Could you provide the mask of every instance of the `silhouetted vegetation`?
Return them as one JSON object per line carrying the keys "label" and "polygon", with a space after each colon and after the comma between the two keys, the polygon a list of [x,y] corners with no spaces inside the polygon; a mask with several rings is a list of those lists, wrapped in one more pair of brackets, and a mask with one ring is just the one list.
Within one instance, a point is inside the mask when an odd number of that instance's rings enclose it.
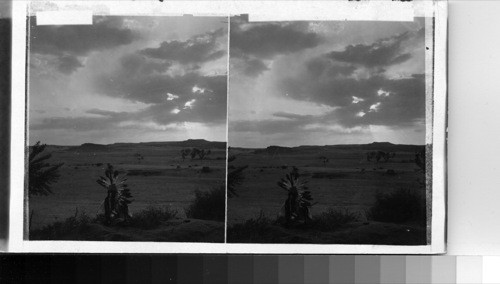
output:
{"label": "silhouetted vegetation", "polygon": [[258,217],[250,219],[242,223],[233,225],[228,227],[227,232],[228,242],[244,243],[248,242],[263,243],[311,243],[310,236],[299,236],[303,233],[307,233],[313,236],[326,232],[334,232],[341,228],[348,223],[355,222],[359,220],[358,214],[345,210],[337,210],[331,209],[326,212],[314,217],[309,223],[295,224],[287,229],[278,225],[283,223],[283,217],[276,219],[272,219],[268,217],[261,211]]}
{"label": "silhouetted vegetation", "polygon": [[342,210],[338,209],[329,209],[328,211],[323,213],[318,216],[315,216],[312,222],[311,227],[320,231],[333,231],[341,227],[346,224],[357,221],[359,221],[359,214],[352,212],[347,209]]}
{"label": "silhouetted vegetation", "polygon": [[142,160],[145,158],[139,153],[135,153],[134,156],[137,160],[139,164],[141,161]]}
{"label": "silhouetted vegetation", "polygon": [[293,167],[292,171],[283,178],[277,183],[279,187],[287,191],[287,198],[283,204],[285,220],[288,227],[292,222],[302,220],[306,223],[311,220],[310,207],[313,207],[311,193],[308,189],[306,180],[300,179],[300,175],[297,168]]}
{"label": "silhouetted vegetation", "polygon": [[114,167],[109,163],[104,176],[100,176],[96,182],[100,185],[107,189],[107,195],[104,201],[105,218],[108,223],[116,221],[120,222],[125,221],[130,218],[128,206],[132,201],[131,199],[132,196],[126,182],[125,174],[121,173],[113,168]]}
{"label": "silhouetted vegetation", "polygon": [[63,163],[51,165],[47,160],[51,159],[52,154],[43,154],[46,147],[45,143],[41,145],[39,140],[32,148],[29,154],[29,164],[28,169],[29,173],[28,188],[29,195],[47,195],[52,193],[51,186],[58,181],[60,177],[59,170]]}
{"label": "silhouetted vegetation", "polygon": [[415,153],[415,159],[414,161],[417,166],[419,166],[420,169],[425,172],[426,162],[426,158],[425,149],[421,151]]}
{"label": "silhouetted vegetation", "polygon": [[272,229],[273,226],[276,222],[267,217],[261,212],[259,216],[255,219],[250,219],[240,224],[236,224],[227,228],[227,242],[248,242],[269,243],[278,242],[280,236],[276,236],[276,235]]}
{"label": "silhouetted vegetation", "polygon": [[77,238],[77,236],[83,234],[87,229],[90,224],[96,222],[96,219],[93,219],[83,212],[83,213],[78,214],[78,210],[76,210],[74,215],[68,218],[63,221],[59,221],[49,225],[37,230],[30,230],[29,235],[31,240],[68,240]]}
{"label": "silhouetted vegetation", "polygon": [[426,218],[426,207],[425,196],[420,196],[415,190],[403,189],[387,194],[378,194],[376,197],[376,202],[374,206],[367,210],[366,215],[367,219],[376,221],[397,223],[414,222],[425,226]]}
{"label": "silhouetted vegetation", "polygon": [[[80,213],[75,209],[75,214],[63,221],[59,221],[36,230],[30,230],[30,240],[69,240],[92,239],[95,237],[96,241],[104,237],[102,236],[89,236],[89,228],[93,225],[97,225],[106,227],[110,226],[105,215],[99,214],[92,218],[84,212]],[[119,223],[117,227],[130,228],[136,228],[146,230],[154,229],[160,226],[164,222],[173,219],[177,216],[177,212],[166,207],[162,208],[151,206],[144,210],[138,212],[124,222]]]}
{"label": "silhouetted vegetation", "polygon": [[189,148],[181,150],[181,156],[184,161],[185,159],[188,155],[193,159],[197,157],[201,160],[205,159],[207,157],[211,154],[211,150],[209,149],[202,149],[194,148],[190,149]]}
{"label": "silhouetted vegetation", "polygon": [[191,218],[207,220],[224,221],[225,219],[225,186],[220,186],[214,188],[207,192],[198,191],[200,190],[195,191],[195,199],[190,206],[186,209],[186,213],[187,217]]}
{"label": "silhouetted vegetation", "polygon": [[[233,197],[238,196],[236,192],[236,186],[241,185],[244,179],[244,175],[243,172],[247,167],[248,169],[248,165],[235,168],[237,167],[230,165],[229,164],[228,169],[232,170],[233,171],[228,171],[227,180],[227,193],[228,197]],[[232,162],[236,159],[236,156],[232,155],[231,154],[228,158],[228,164]]]}
{"label": "silhouetted vegetation", "polygon": [[143,229],[152,229],[158,227],[162,222],[167,221],[176,217],[178,212],[174,210],[164,207],[163,208],[150,206],[148,208],[137,213],[132,216],[128,221],[126,225],[127,226]]}
{"label": "silhouetted vegetation", "polygon": [[382,151],[378,150],[380,151],[376,151],[368,152],[366,155],[367,161],[375,160],[378,164],[379,161],[387,162],[390,160],[388,159],[394,158],[396,154],[393,152],[388,152]]}

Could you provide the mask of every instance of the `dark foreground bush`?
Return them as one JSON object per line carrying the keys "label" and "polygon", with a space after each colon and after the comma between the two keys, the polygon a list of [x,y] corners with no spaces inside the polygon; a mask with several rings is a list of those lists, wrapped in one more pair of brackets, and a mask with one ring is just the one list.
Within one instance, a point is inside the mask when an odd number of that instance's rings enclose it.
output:
{"label": "dark foreground bush", "polygon": [[227,228],[227,238],[228,242],[263,242],[272,243],[274,239],[279,239],[279,236],[274,235],[272,227],[276,222],[267,217],[261,212],[258,218],[254,219],[253,218],[246,221],[244,223],[236,224]]}
{"label": "dark foreground bush", "polygon": [[37,230],[30,230],[29,237],[30,235],[30,239],[41,240],[67,239],[61,236],[68,236],[68,238],[68,239],[72,239],[69,236],[75,235],[82,233],[87,229],[88,225],[95,221],[84,212],[79,214],[77,210],[74,216],[72,216],[63,221],[59,221],[49,225]]}
{"label": "dark foreground bush", "polygon": [[344,225],[353,222],[359,221],[359,214],[351,212],[348,210],[338,210],[330,209],[330,210],[312,218],[308,223],[298,222],[289,226],[285,226],[285,221],[282,216],[275,220],[267,217],[261,212],[259,217],[250,219],[242,223],[229,226],[227,230],[227,242],[244,243],[309,243],[311,236],[319,236],[323,232],[335,232]]}
{"label": "dark foreground bush", "polygon": [[148,208],[135,214],[129,219],[127,221],[117,222],[112,225],[107,224],[104,215],[100,214],[93,218],[89,217],[85,212],[81,213],[75,212],[75,215],[68,218],[63,221],[56,222],[40,229],[30,230],[30,239],[35,240],[69,240],[84,239],[88,232],[89,226],[94,225],[101,225],[107,227],[125,227],[143,229],[153,229],[159,226],[163,221],[167,221],[176,217],[177,211],[166,208],[151,207]]}
{"label": "dark foreground bush", "polygon": [[187,217],[197,219],[209,220],[224,221],[225,219],[225,195],[226,195],[224,186],[219,186],[207,192],[203,192],[198,190],[195,193],[195,199],[190,206],[186,209],[186,213]]}
{"label": "dark foreground bush", "polygon": [[381,194],[377,195],[375,205],[366,212],[366,217],[370,220],[385,222],[399,223],[410,222],[415,222],[424,226],[426,222],[426,205],[425,196],[421,196],[414,190],[399,190],[389,194]]}
{"label": "dark foreground bush", "polygon": [[359,214],[352,212],[347,209],[342,210],[336,209],[329,209],[328,211],[314,217],[312,221],[311,226],[315,229],[322,231],[333,231],[339,228],[344,225],[352,222],[359,221]]}
{"label": "dark foreground bush", "polygon": [[158,227],[163,221],[167,221],[176,217],[177,211],[170,209],[166,207],[162,208],[150,206],[146,209],[135,214],[128,220],[126,226],[128,226],[143,229],[152,229]]}

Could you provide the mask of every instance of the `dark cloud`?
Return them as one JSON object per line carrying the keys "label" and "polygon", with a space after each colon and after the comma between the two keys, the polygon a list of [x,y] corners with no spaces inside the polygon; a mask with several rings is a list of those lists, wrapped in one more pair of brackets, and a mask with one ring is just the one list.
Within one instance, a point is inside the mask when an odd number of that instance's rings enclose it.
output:
{"label": "dark cloud", "polygon": [[241,17],[234,17],[231,19],[230,40],[232,66],[240,71],[245,75],[251,77],[256,77],[270,69],[263,60],[270,59],[278,55],[294,53],[317,46],[324,41],[318,34],[309,31],[306,23],[297,22],[295,23],[268,23],[264,24],[248,23],[247,20]]}
{"label": "dark cloud", "polygon": [[129,114],[126,112],[118,112],[105,110],[99,109],[93,109],[86,111],[86,113],[91,114],[93,114],[102,116],[113,117],[122,116],[126,116]]}
{"label": "dark cloud", "polygon": [[221,28],[216,31],[195,36],[185,41],[163,41],[158,48],[146,48],[138,52],[149,57],[165,60],[174,61],[184,64],[202,63],[218,59],[224,56],[227,53],[219,48],[221,48],[217,39],[225,34],[224,29]]}
{"label": "dark cloud", "polygon": [[66,74],[70,74],[77,70],[79,68],[84,66],[77,57],[69,55],[65,55],[60,57],[56,59],[57,61],[57,69],[62,73]]}
{"label": "dark cloud", "polygon": [[254,59],[247,58],[243,60],[243,62],[242,67],[241,67],[244,74],[250,77],[256,77],[265,71],[270,69],[268,67],[262,60],[253,58]]}
{"label": "dark cloud", "polygon": [[[226,115],[225,98],[219,97],[204,96],[194,100],[191,108],[184,108],[185,100],[181,103],[171,102],[156,104],[134,112],[118,112],[100,109],[91,109],[86,111],[87,114],[97,115],[95,116],[61,117],[44,118],[41,122],[30,124],[30,130],[63,129],[78,131],[89,131],[98,129],[113,128],[134,128],[143,123],[148,123],[153,122],[159,126],[165,126],[173,123],[194,122],[202,123],[206,125],[216,125],[226,122]],[[177,107],[180,112],[174,114],[172,110]],[[134,122],[131,124],[121,124],[124,122]]]}
{"label": "dark cloud", "polygon": [[[193,122],[212,123],[225,121],[227,105],[227,75],[206,76],[196,72],[191,72],[181,75],[168,75],[162,72],[167,68],[168,63],[156,61],[139,54],[134,54],[122,57],[121,64],[116,71],[110,74],[100,74],[96,75],[94,86],[97,93],[113,97],[117,97],[131,101],[146,103],[152,105],[137,115],[136,119],[146,119],[163,125],[174,122]],[[176,108],[179,113],[172,113]],[[103,115],[109,115],[102,113],[93,113]]]}
{"label": "dark cloud", "polygon": [[284,112],[275,112],[277,113],[273,113],[273,115],[274,117],[290,119],[296,120],[301,119],[309,119],[313,117],[310,115],[301,115],[292,113]]}
{"label": "dark cloud", "polygon": [[308,73],[313,77],[317,77],[320,76],[325,75],[331,78],[336,77],[340,75],[347,76],[352,74],[356,69],[356,67],[348,64],[346,65],[335,63],[328,59],[324,57],[312,58],[306,65]]}
{"label": "dark cloud", "polygon": [[343,51],[334,51],[329,53],[328,56],[339,61],[360,64],[367,67],[386,66],[403,62],[407,60],[412,56],[408,53],[401,53],[401,43],[410,38],[410,32],[406,32],[399,35],[388,38],[382,39],[370,45],[359,44],[347,46]]}
{"label": "dark cloud", "polygon": [[248,28],[243,28],[234,21],[232,21],[230,39],[231,53],[242,54],[247,56],[251,55],[260,58],[270,58],[276,55],[283,54],[287,54],[315,47],[321,43],[322,39],[318,34],[305,30],[302,23],[296,24],[292,23],[282,24],[257,24]]}
{"label": "dark cloud", "polygon": [[36,53],[57,55],[66,54],[77,56],[83,56],[93,51],[108,49],[119,46],[129,44],[139,37],[131,30],[122,26],[123,18],[119,17],[105,16],[107,17],[94,17],[94,25],[75,25],[53,26],[40,26],[36,25],[36,21],[32,20],[30,35],[31,41],[30,43],[31,51]]}
{"label": "dark cloud", "polygon": [[110,74],[99,76],[96,80],[96,92],[114,97],[118,97],[129,100],[151,104],[156,104],[165,102],[167,98],[167,92],[181,97],[171,102],[181,101],[186,102],[192,99],[196,99],[199,95],[193,93],[193,86],[206,89],[206,92],[202,95],[209,98],[218,99],[226,96],[227,88],[226,75],[214,76],[204,76],[197,73],[188,73],[183,75],[173,76],[162,74],[137,74],[134,76],[128,76],[128,71],[123,71],[116,74]]}
{"label": "dark cloud", "polygon": [[[401,62],[408,59],[410,55],[402,52],[402,42],[421,37],[422,29],[414,33],[407,32],[379,40],[370,45],[348,45],[343,52],[332,52],[310,59],[299,74],[285,78],[278,82],[279,87],[292,98],[299,100],[314,102],[338,108],[330,117],[335,118],[336,122],[348,127],[360,125],[381,125],[394,126],[411,124],[425,116],[425,82],[423,74],[416,74],[409,78],[395,79],[386,78],[384,67]],[[364,68],[365,72],[364,76],[355,76],[355,72]],[[390,95],[382,97],[378,94],[379,89]]]}
{"label": "dark cloud", "polygon": [[233,121],[229,123],[229,132],[256,132],[262,134],[268,135],[278,133],[290,133],[302,131],[304,126],[309,122],[305,121],[301,121],[296,119],[290,120],[275,120],[269,119],[267,120],[263,120],[251,121],[247,120],[237,121]]}
{"label": "dark cloud", "polygon": [[[337,109],[328,117],[324,117],[324,121],[332,120],[346,127],[369,125],[403,126],[412,124],[416,121],[425,117],[425,79],[421,73],[408,78],[398,79],[389,79],[382,76],[374,76],[367,79],[341,78],[335,78],[328,80],[319,77],[315,80],[308,76],[289,78],[282,82],[282,87],[293,99],[308,101],[331,106]],[[376,93],[380,90],[390,92],[390,96],[380,96]],[[354,104],[353,96],[362,99]],[[374,110],[369,111],[372,105],[377,105]],[[362,111],[363,115],[359,115]]]}
{"label": "dark cloud", "polygon": [[37,26],[36,22],[33,18],[30,33],[30,44],[31,52],[38,54],[50,55],[55,57],[55,67],[62,73],[67,74],[71,74],[79,68],[84,66],[79,58],[85,56],[94,51],[109,49],[123,45],[129,44],[138,39],[138,35],[129,29],[122,27],[123,17],[94,17],[94,25],[76,25],[54,26]]}
{"label": "dark cloud", "polygon": [[[103,95],[148,104],[146,108],[128,115],[92,110],[87,113],[101,116],[110,120],[119,118],[129,120],[154,122],[159,125],[166,125],[179,122],[198,122],[206,124],[222,123],[226,121],[227,105],[227,75],[205,75],[200,72],[198,63],[220,56],[218,46],[222,43],[216,42],[218,38],[224,35],[223,28],[216,31],[196,36],[185,42],[172,41],[162,43],[160,48],[147,48],[134,53],[125,55],[120,59],[120,63],[113,72],[102,74],[95,74],[92,85],[94,92]],[[194,64],[176,66],[174,72],[167,72],[172,66],[172,61],[180,63],[192,63]]]}
{"label": "dark cloud", "polygon": [[121,120],[114,117],[52,117],[50,118],[45,118],[40,122],[32,123],[30,126],[30,130],[39,130],[60,129],[64,129],[78,131],[88,131],[107,128],[114,126]]}
{"label": "dark cloud", "polygon": [[[362,133],[365,129],[362,127],[355,128],[341,127],[331,127],[335,121],[330,120],[329,115],[311,116],[307,115],[285,114],[287,119],[283,120],[270,119],[250,121],[248,120],[230,121],[229,126],[230,141],[232,135],[244,132],[252,132],[264,135],[283,134],[298,135],[302,136],[311,134],[312,133],[319,133],[323,135],[327,132],[330,134],[335,133],[341,134],[350,133]],[[280,115],[274,115],[280,117]]]}
{"label": "dark cloud", "polygon": [[120,71],[123,76],[149,75],[153,73],[157,73],[160,74],[166,72],[171,65],[170,62],[161,61],[148,59],[148,58],[142,55],[138,54],[129,54],[124,56],[120,59],[121,67]]}

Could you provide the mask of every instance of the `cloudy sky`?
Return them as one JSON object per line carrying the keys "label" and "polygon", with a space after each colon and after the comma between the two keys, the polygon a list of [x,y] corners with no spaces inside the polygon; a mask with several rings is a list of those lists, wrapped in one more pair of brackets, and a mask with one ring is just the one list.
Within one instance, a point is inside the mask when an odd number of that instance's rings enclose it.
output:
{"label": "cloudy sky", "polygon": [[314,145],[325,145],[382,141],[410,144],[424,144],[425,138],[424,28],[424,19],[417,19],[413,22],[320,22],[248,23],[244,17],[235,17],[231,19],[230,38],[229,115],[229,144],[233,146],[250,147]]}
{"label": "cloudy sky", "polygon": [[184,16],[186,17],[94,17],[93,26],[37,26],[33,18],[30,30],[29,85],[29,144],[41,141],[48,144],[76,145],[88,142],[99,143],[161,141],[183,140],[191,138],[224,141],[226,137],[228,26],[226,18]]}

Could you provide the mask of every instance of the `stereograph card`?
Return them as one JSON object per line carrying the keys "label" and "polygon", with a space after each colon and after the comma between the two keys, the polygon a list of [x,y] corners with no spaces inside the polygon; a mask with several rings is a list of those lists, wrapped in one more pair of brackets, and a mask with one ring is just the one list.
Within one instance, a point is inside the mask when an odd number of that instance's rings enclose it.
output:
{"label": "stereograph card", "polygon": [[446,186],[446,2],[438,1],[298,1],[294,2],[264,1],[138,1],[70,2],[13,1],[13,5],[11,199],[9,250],[23,252],[133,252],[156,253],[334,253],[425,254],[445,252]]}

